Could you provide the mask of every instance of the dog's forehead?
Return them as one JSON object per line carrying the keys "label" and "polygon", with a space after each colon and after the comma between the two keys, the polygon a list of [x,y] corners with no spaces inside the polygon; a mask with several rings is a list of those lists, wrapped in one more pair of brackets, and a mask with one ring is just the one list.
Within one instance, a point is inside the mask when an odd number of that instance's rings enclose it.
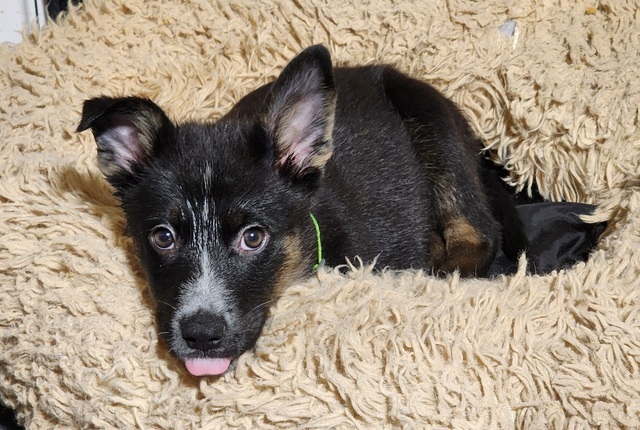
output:
{"label": "dog's forehead", "polygon": [[217,181],[234,178],[236,171],[249,168],[253,157],[246,156],[250,153],[249,142],[246,133],[238,126],[232,128],[224,125],[187,123],[177,127],[174,141],[163,151],[159,155],[159,170],[168,169],[188,187],[196,186],[199,181],[206,179],[213,179]]}
{"label": "dog's forehead", "polygon": [[245,158],[251,155],[263,155],[255,152],[264,146],[265,134],[261,126],[253,122],[225,120],[214,123],[188,123],[178,126],[176,148],[179,152],[185,152],[190,156],[199,155],[201,160],[212,159],[218,159],[227,163]]}
{"label": "dog's forehead", "polygon": [[170,150],[162,153],[156,177],[170,176],[168,183],[182,201],[187,200],[193,204],[201,204],[205,201],[209,207],[217,205],[226,200],[233,199],[238,205],[243,196],[253,195],[273,181],[274,173],[265,157],[263,135],[254,124],[236,121],[226,121],[208,124],[188,123],[177,127],[176,139]]}

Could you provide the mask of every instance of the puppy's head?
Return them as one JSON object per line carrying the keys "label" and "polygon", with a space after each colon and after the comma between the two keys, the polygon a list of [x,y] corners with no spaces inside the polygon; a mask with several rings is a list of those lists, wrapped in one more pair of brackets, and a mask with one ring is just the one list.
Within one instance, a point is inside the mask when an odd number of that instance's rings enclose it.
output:
{"label": "puppy's head", "polygon": [[257,106],[251,106],[248,114],[230,115],[212,124],[174,124],[155,103],[141,98],[97,98],[85,102],[79,132],[91,128],[97,142],[99,167],[114,189],[126,214],[129,233],[134,239],[156,301],[159,330],[174,355],[185,362],[187,369],[194,375],[225,373],[232,360],[254,345],[278,290],[311,269],[315,245],[309,214],[309,207],[325,164],[331,155],[335,95],[330,57],[326,49],[316,46],[304,51],[288,65]]}

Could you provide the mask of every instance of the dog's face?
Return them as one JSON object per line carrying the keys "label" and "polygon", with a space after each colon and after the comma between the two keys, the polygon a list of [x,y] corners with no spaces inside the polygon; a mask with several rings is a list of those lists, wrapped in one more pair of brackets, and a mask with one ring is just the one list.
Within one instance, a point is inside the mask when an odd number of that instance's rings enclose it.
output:
{"label": "dog's face", "polygon": [[114,188],[126,214],[129,233],[135,241],[156,302],[158,326],[172,353],[184,362],[193,375],[217,375],[226,371],[231,361],[254,345],[262,329],[268,310],[279,290],[310,269],[313,250],[303,244],[303,234],[309,227],[309,203],[332,149],[331,139],[335,101],[331,63],[328,52],[319,46],[304,51],[288,65],[258,107],[251,107],[252,115],[230,115],[213,124],[173,124],[159,107],[150,101],[138,98],[99,98],[86,101],[79,130],[92,129],[97,143],[100,168]]}

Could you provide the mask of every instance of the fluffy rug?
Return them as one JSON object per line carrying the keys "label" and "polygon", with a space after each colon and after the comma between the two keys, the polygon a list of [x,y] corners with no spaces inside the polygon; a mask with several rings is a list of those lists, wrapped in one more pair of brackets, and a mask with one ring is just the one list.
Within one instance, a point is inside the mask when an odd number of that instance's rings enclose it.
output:
{"label": "fluffy rug", "polygon": [[[640,424],[640,58],[640,12],[637,0],[519,1],[468,2],[461,0],[419,2],[326,0],[248,1],[85,0],[85,4],[18,45],[0,48],[0,400],[16,410],[19,421],[29,428],[419,428],[638,428]],[[136,95],[152,98],[175,119],[207,119],[219,117],[243,94],[274,77],[295,53],[313,43],[326,43],[338,64],[387,62],[434,84],[459,103],[486,144],[512,173],[511,183],[527,190],[535,181],[548,199],[586,202],[600,205],[592,220],[613,220],[588,262],[545,276],[529,276],[521,269],[515,276],[484,280],[438,279],[416,272],[375,274],[356,263],[346,275],[330,270],[283,292],[255,349],[241,357],[236,370],[220,378],[194,379],[158,344],[151,300],[124,233],[124,218],[96,166],[95,147],[90,133],[76,134],[83,99],[101,95]]]}

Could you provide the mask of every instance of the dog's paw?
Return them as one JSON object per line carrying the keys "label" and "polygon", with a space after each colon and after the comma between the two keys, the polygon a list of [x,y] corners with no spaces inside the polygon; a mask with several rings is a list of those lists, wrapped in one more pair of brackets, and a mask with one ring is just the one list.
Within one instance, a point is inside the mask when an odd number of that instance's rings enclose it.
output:
{"label": "dog's paw", "polygon": [[447,272],[460,271],[461,276],[465,277],[482,275],[488,265],[493,254],[494,248],[493,242],[486,238],[478,229],[474,227],[464,218],[457,218],[447,225],[443,233],[445,245],[446,258],[440,266],[440,270]]}
{"label": "dog's paw", "polygon": [[446,259],[447,255],[444,239],[440,233],[435,230],[431,230],[428,234],[429,252],[428,267],[430,267],[434,274],[440,275],[439,271]]}

